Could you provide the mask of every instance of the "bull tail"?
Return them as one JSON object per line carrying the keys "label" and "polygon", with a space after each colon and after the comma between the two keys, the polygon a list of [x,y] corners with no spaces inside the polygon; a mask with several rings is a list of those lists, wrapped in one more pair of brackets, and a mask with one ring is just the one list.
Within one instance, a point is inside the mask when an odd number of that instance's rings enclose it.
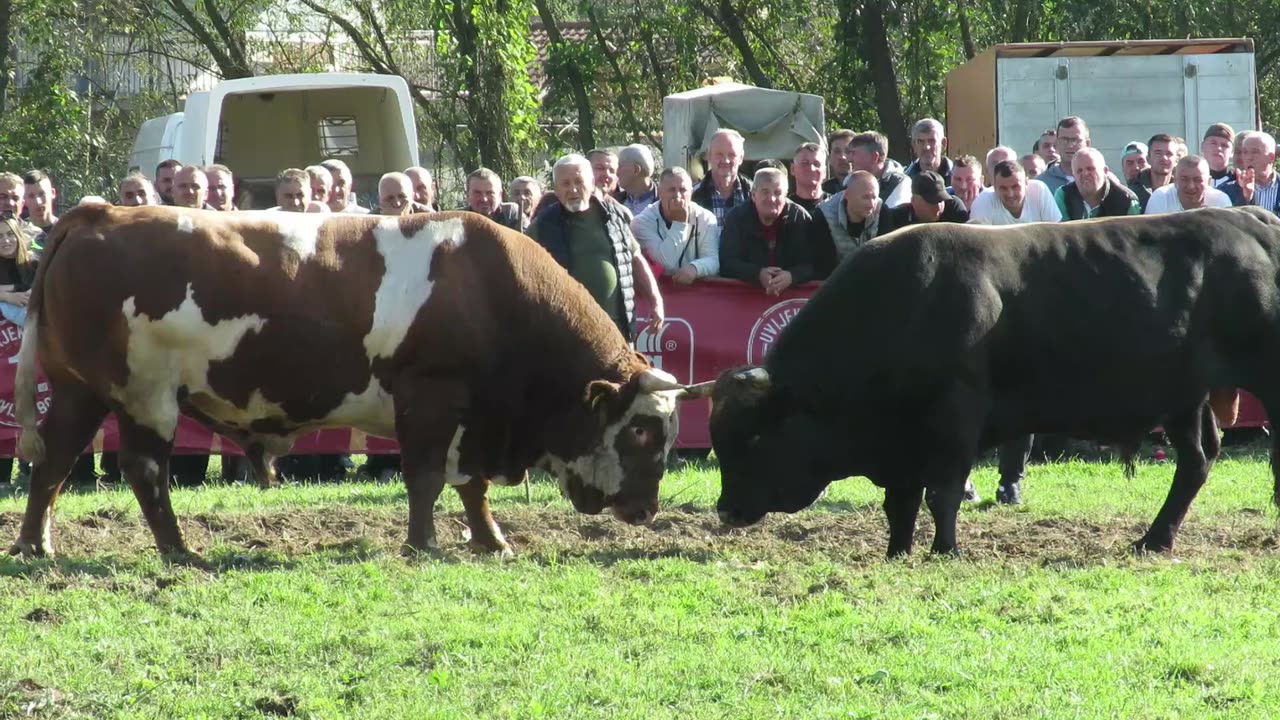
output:
{"label": "bull tail", "polygon": [[42,462],[45,454],[45,445],[38,432],[37,379],[39,329],[45,295],[46,277],[59,248],[74,230],[100,222],[109,210],[108,206],[88,205],[74,208],[60,218],[45,241],[41,261],[38,263],[27,306],[27,311],[15,382],[15,414],[21,428],[17,449],[18,455],[34,464]]}
{"label": "bull tail", "polygon": [[37,353],[39,318],[37,312],[28,312],[26,319],[22,342],[20,348],[15,383],[15,414],[21,428],[17,448],[18,456],[34,464],[42,463],[45,452],[44,443],[38,432],[37,394]]}

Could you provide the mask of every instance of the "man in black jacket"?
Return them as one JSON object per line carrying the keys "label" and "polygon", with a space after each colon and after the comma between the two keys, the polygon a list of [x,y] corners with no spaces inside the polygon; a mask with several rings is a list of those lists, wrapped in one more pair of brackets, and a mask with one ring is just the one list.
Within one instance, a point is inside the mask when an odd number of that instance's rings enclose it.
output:
{"label": "man in black jacket", "polygon": [[727,214],[721,231],[720,246],[720,275],[757,284],[769,294],[777,295],[791,286],[818,279],[817,260],[825,252],[817,245],[831,243],[830,235],[823,230],[802,207],[787,199],[788,183],[786,173],[772,167],[757,170],[753,183],[750,202],[737,207]]}
{"label": "man in black jacket", "polygon": [[480,168],[467,175],[466,192],[467,204],[463,209],[481,214],[505,226],[518,231],[522,230],[523,224],[519,206],[510,202],[503,202],[503,184],[500,177],[494,172],[486,168]]}

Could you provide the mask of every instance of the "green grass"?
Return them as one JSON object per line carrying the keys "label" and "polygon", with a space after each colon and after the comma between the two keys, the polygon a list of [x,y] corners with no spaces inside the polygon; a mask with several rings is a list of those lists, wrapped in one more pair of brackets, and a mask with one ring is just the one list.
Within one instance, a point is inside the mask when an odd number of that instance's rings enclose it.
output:
{"label": "green grass", "polygon": [[[442,558],[405,560],[396,552],[405,527],[402,487],[369,483],[293,485],[267,492],[240,485],[175,490],[175,505],[190,539],[210,562],[210,570],[166,564],[154,553],[129,491],[73,492],[62,501],[54,531],[60,558],[38,561],[0,560],[0,717],[76,717],[645,718],[1275,718],[1280,714],[1280,557],[1275,548],[1270,473],[1256,449],[1229,450],[1192,509],[1174,556],[1134,557],[1126,549],[1154,515],[1168,487],[1171,465],[1143,464],[1138,479],[1126,482],[1115,464],[1074,462],[1031,467],[1022,508],[965,507],[959,560],[930,558],[921,549],[909,560],[886,563],[879,491],[860,478],[837,483],[813,509],[742,531],[722,531],[711,515],[719,477],[706,466],[673,474],[664,482],[664,514],[653,528],[628,528],[610,519],[576,516],[549,483],[536,483],[529,503],[522,488],[495,489],[494,511],[517,547],[513,562],[473,555],[463,547],[457,497],[447,490],[439,506]],[[13,488],[0,499],[0,533],[14,534],[26,497]],[[987,464],[974,473],[983,495],[994,493],[995,470]],[[922,517],[923,549],[932,529]]]}

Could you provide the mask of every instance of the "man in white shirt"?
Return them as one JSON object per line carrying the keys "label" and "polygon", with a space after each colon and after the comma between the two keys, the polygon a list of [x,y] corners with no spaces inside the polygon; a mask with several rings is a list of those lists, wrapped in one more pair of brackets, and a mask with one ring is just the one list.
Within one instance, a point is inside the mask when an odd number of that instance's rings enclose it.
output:
{"label": "man in white shirt", "polygon": [[1179,160],[1174,170],[1174,183],[1163,186],[1153,191],[1145,209],[1145,214],[1159,214],[1208,207],[1231,207],[1231,200],[1226,193],[1211,187],[1209,165],[1203,158],[1197,155],[1186,155]]}
{"label": "man in white shirt", "polygon": [[1013,160],[1002,160],[993,167],[993,187],[983,190],[975,201],[970,214],[970,222],[994,225],[1007,225],[1037,222],[1061,222],[1061,214],[1048,187],[1038,180],[1028,180],[1021,164]]}
{"label": "man in white shirt", "polygon": [[693,183],[688,173],[682,167],[670,167],[661,172],[657,189],[658,201],[650,205],[633,218],[630,225],[632,233],[647,256],[658,261],[676,284],[689,285],[698,278],[716,276],[719,272],[719,242],[720,228],[713,213],[691,201]]}
{"label": "man in white shirt", "polygon": [[[993,187],[984,190],[975,201],[969,222],[993,225],[1010,225],[1037,222],[1059,222],[1063,218],[1048,186],[1038,180],[1027,180],[1024,167],[1015,159],[1005,159],[995,163],[992,169]],[[1014,438],[999,447],[999,467],[1000,481],[996,495],[997,503],[1021,505],[1020,483],[1025,476],[1025,470],[1032,448],[1033,434]],[[966,485],[966,496],[976,500],[977,494],[970,480]],[[1072,156],[1078,151],[1073,147]]]}

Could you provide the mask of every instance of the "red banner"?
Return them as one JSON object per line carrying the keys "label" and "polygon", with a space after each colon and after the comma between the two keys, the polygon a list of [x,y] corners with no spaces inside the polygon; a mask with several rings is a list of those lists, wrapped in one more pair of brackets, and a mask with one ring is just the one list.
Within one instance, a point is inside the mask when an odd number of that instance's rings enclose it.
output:
{"label": "red banner", "polygon": [[[658,366],[686,385],[714,379],[724,370],[743,364],[760,364],[780,333],[818,288],[815,282],[788,290],[780,296],[768,296],[759,288],[732,280],[703,279],[690,286],[677,285],[661,280],[667,322],[657,334],[641,331],[635,345]],[[0,457],[12,457],[19,429],[14,414],[13,395],[17,359],[22,329],[0,318]],[[399,452],[397,442],[348,429],[330,429],[300,437],[292,449],[295,454],[336,453],[382,454]],[[242,454],[237,446],[184,416],[180,421],[175,441],[176,454]],[[709,400],[682,402],[677,448],[710,448],[708,426]],[[1239,422],[1234,427],[1262,427],[1267,421],[1260,403],[1252,396],[1242,392]],[[109,417],[92,442],[95,452],[116,450],[118,438],[114,417]],[[49,405],[49,386],[42,381],[38,387],[38,409],[42,418]],[[643,321],[648,315],[648,309],[642,305],[638,312]]]}

